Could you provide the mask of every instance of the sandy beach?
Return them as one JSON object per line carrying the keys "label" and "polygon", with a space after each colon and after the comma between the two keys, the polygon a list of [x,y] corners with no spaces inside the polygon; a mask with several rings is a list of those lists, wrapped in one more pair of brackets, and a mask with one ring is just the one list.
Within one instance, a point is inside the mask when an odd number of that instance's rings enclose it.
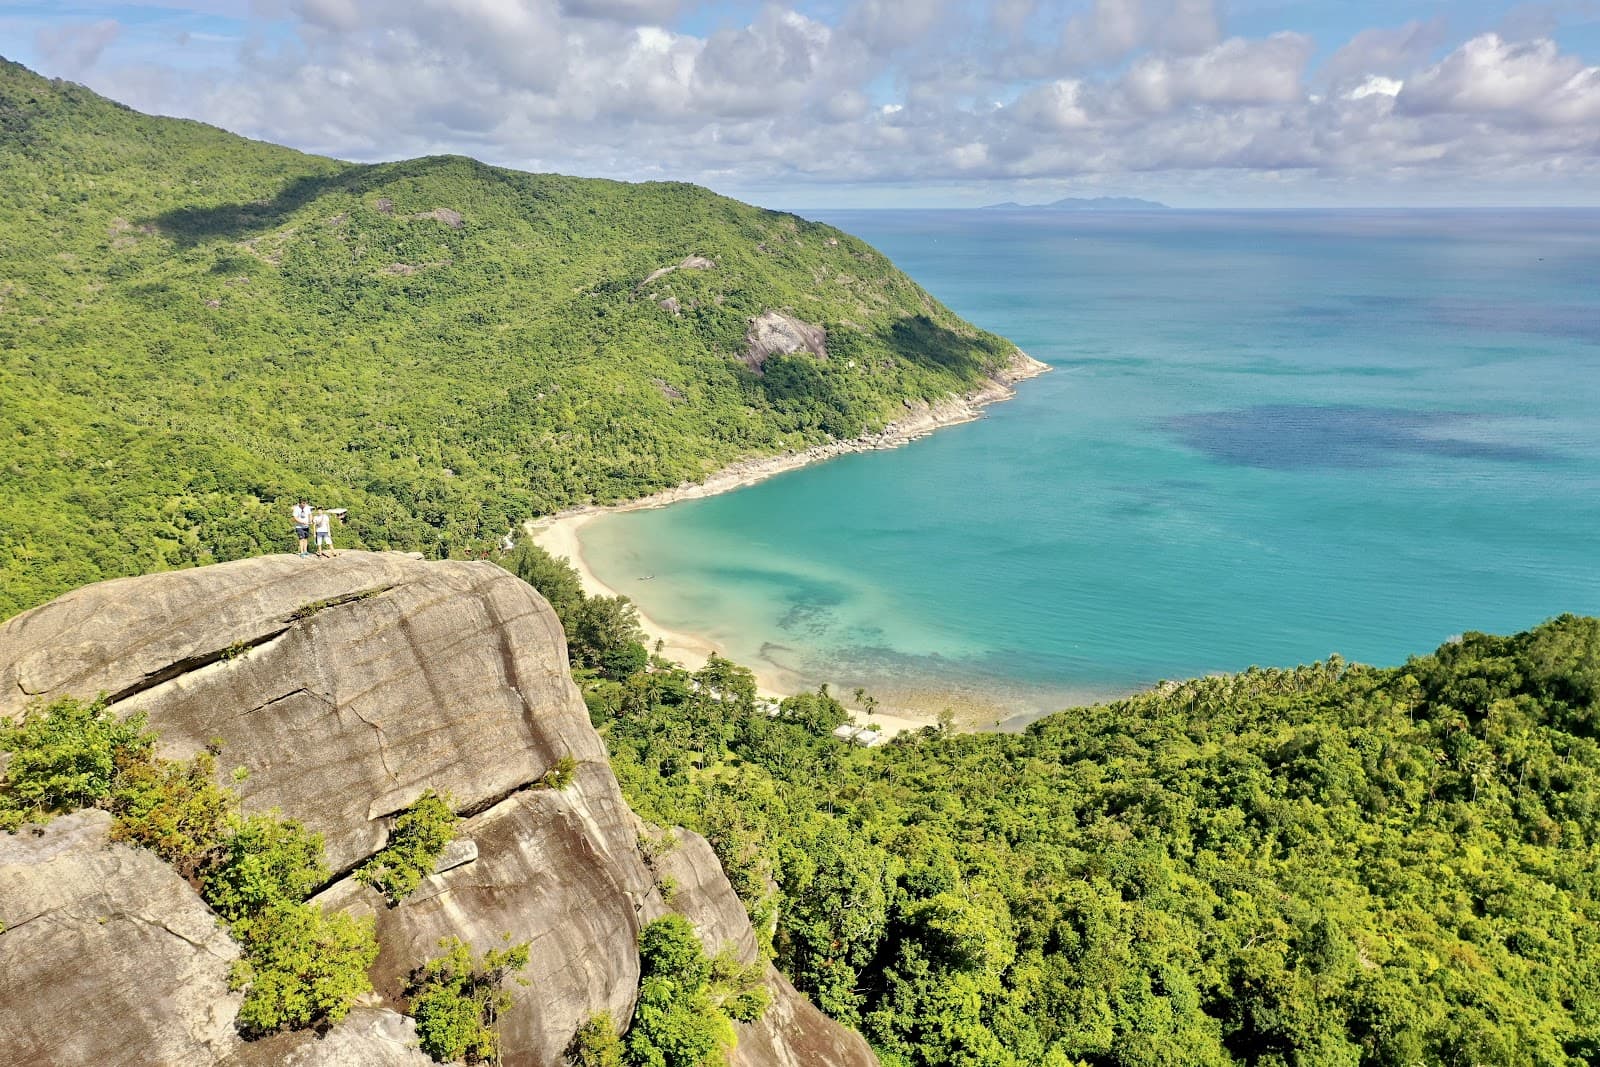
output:
{"label": "sandy beach", "polygon": [[[777,456],[753,458],[733,464],[699,483],[687,484],[620,505],[580,507],[524,524],[534,542],[555,556],[567,559],[578,572],[586,594],[614,596],[620,593],[600,580],[584,560],[580,533],[585,526],[604,514],[664,506],[680,501],[715,495],[757,483],[771,476],[842,455],[898,447],[943,428],[981,418],[984,406],[1014,397],[1013,383],[1045,373],[1050,367],[1019,351],[1011,366],[988,387],[932,404],[919,405],[878,433]],[[850,709],[858,722],[894,733],[936,724],[941,711],[949,709],[955,727],[968,730],[988,728],[1009,715],[996,706],[972,700],[969,695],[923,688],[879,696],[882,703],[869,719],[860,709]],[[641,610],[640,620],[652,651],[695,670],[704,665],[709,654],[727,655],[726,651],[704,637],[663,626]],[[804,686],[800,678],[770,665],[746,664],[754,670],[763,695],[783,698]]]}

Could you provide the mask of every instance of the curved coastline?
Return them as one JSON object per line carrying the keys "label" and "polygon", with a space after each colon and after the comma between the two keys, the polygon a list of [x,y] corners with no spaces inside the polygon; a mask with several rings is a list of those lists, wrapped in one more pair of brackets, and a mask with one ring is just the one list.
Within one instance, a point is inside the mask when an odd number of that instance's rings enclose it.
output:
{"label": "curved coastline", "polygon": [[[998,372],[988,386],[936,402],[918,404],[903,418],[874,433],[775,456],[754,457],[731,464],[698,483],[690,483],[613,506],[583,505],[524,523],[524,528],[534,541],[552,555],[567,558],[579,573],[586,594],[609,596],[624,595],[598,578],[584,559],[581,532],[593,520],[607,514],[667,506],[680,501],[703,498],[752,485],[772,476],[847,454],[897,448],[944,428],[980,419],[986,406],[1015,397],[1014,384],[1048,372],[1052,368],[1018,349],[1009,365]],[[659,645],[660,655],[697,670],[711,653],[726,655],[726,650],[706,637],[662,625],[641,609],[639,618],[653,649]],[[869,724],[892,733],[935,724],[938,716],[912,707],[875,711]],[[763,695],[783,697],[803,687],[801,679],[770,664],[745,664],[754,670]],[[969,707],[970,701],[952,695],[958,723],[969,728],[995,720],[993,707]]]}

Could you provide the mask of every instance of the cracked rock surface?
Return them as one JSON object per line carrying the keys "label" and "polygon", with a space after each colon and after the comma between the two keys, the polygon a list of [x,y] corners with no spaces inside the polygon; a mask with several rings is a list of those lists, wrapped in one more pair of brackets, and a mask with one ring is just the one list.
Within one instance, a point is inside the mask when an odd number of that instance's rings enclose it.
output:
{"label": "cracked rock surface", "polygon": [[[281,1035],[245,1045],[232,1032],[239,994],[226,991],[227,966],[237,951],[193,890],[152,854],[104,843],[108,816],[90,812],[59,819],[42,835],[0,836],[0,1063],[396,1064],[418,1063],[401,995],[407,975],[452,935],[486,950],[506,935],[531,942],[528,985],[510,988],[516,1003],[500,1019],[506,1064],[557,1067],[574,1032],[598,1010],[628,1020],[638,986],[638,928],[666,909],[638,846],[637,831],[569,671],[562,628],[547,604],[525,583],[490,563],[428,562],[398,553],[345,552],[330,560],[275,556],[91,585],[0,624],[0,718],[15,717],[34,701],[112,693],[116,713],[145,712],[166,756],[180,759],[219,743],[218,775],[240,792],[247,813],[276,809],[324,835],[335,880],[318,898],[325,906],[374,916],[381,951],[371,973],[376,995],[327,1035]],[[462,821],[456,843],[410,898],[393,908],[348,874],[384,846],[396,815],[429,788],[449,794]],[[824,1017],[771,971],[776,1027],[750,1027],[738,1065],[872,1065],[865,1043]],[[699,838],[679,883],[693,886],[694,921],[753,960],[755,936],[714,855]],[[578,761],[574,782],[560,791],[536,785],[564,754]]]}
{"label": "cracked rock surface", "polygon": [[565,753],[581,761],[605,761],[604,751],[567,671],[564,638],[553,612],[527,585],[490,563],[427,563],[394,553],[345,552],[328,561],[283,555],[102,583],[81,589],[0,625],[0,716],[18,713],[30,699],[118,694],[113,711],[147,711],[168,757],[186,758],[216,739],[221,768],[247,767],[250,776],[238,787],[248,811],[276,808],[325,835],[328,863],[343,871],[383,846],[388,828],[383,818],[405,809],[427,788],[450,793],[459,809],[475,810],[542,776]]}
{"label": "cracked rock surface", "polygon": [[232,1023],[242,996],[227,989],[227,975],[239,951],[215,916],[177,873],[151,852],[106,841],[112,818],[105,812],[85,811],[55,819],[40,833],[0,834],[0,1023],[0,1062],[15,1064],[211,1064],[236,1042]]}

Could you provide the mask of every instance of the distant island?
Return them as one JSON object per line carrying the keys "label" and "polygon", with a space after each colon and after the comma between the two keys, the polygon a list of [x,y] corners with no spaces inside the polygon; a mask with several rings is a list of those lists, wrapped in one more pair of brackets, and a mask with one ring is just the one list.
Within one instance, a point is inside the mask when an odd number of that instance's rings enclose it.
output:
{"label": "distant island", "polygon": [[1038,210],[1088,212],[1156,211],[1170,209],[1168,205],[1155,201],[1126,197],[1069,198],[1041,204],[1022,204],[1011,202],[988,205],[978,210],[1007,211]]}

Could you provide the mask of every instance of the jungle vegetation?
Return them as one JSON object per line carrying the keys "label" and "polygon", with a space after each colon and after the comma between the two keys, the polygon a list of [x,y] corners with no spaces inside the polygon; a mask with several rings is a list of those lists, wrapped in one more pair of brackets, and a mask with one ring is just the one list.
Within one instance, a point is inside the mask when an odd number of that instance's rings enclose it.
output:
{"label": "jungle vegetation", "polygon": [[851,747],[828,734],[845,709],[826,691],[787,701],[774,719],[756,707],[750,672],[718,659],[696,674],[662,665],[621,682],[592,677],[586,695],[631,805],[646,819],[707,834],[780,967],[829,1014],[863,1030],[889,1067],[1248,1065],[1586,1065],[1600,1063],[1600,619],[1565,616],[1513,637],[1473,633],[1391,670],[1330,661],[1170,684],[1118,702],[1057,713],[1014,735],[957,735],[931,727],[873,751]]}
{"label": "jungle vegetation", "polygon": [[[959,320],[864,243],[834,229],[674,183],[629,184],[509,171],[455,156],[358,166],[252,141],[198,123],[141,115],[82,88],[0,61],[0,619],[90,581],[289,549],[293,499],[350,509],[335,544],[473,556],[527,518],[584,502],[615,502],[699,478],[742,457],[787,451],[881,427],[913,402],[969,389],[1012,356],[1012,346]],[[827,329],[827,359],[803,350],[753,367],[743,359],[752,318],[776,309]]]}

